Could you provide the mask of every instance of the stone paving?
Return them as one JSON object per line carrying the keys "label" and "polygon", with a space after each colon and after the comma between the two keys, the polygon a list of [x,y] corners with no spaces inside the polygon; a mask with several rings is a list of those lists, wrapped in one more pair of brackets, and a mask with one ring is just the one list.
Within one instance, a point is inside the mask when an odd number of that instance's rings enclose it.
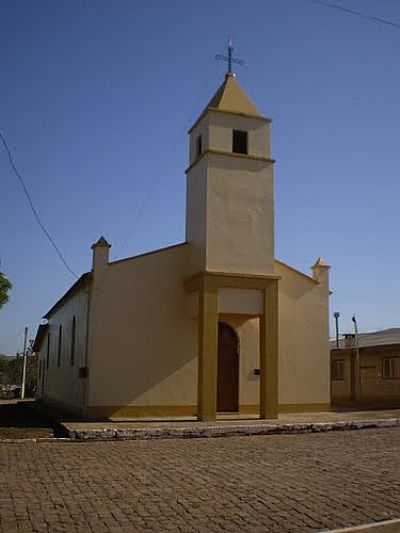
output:
{"label": "stone paving", "polygon": [[201,439],[71,443],[43,442],[0,443],[0,533],[29,532],[188,532],[312,532],[400,517],[400,428],[316,434]]}

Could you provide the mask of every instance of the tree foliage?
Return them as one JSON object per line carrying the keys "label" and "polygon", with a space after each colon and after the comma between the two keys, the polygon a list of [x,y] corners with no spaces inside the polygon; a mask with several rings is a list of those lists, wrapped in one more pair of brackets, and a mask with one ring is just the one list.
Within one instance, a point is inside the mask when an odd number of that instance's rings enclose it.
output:
{"label": "tree foliage", "polygon": [[0,272],[0,309],[7,303],[9,299],[9,295],[8,294],[12,287],[11,283],[4,274]]}

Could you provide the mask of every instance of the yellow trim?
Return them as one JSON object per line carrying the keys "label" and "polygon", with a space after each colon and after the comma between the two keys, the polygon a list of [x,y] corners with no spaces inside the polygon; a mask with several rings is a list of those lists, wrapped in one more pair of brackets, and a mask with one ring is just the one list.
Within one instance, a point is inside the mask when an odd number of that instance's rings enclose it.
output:
{"label": "yellow trim", "polygon": [[216,420],[217,398],[217,375],[218,353],[218,293],[216,287],[208,287],[203,277],[202,285],[198,294],[199,301],[198,340],[198,413],[200,420]]}
{"label": "yellow trim", "polygon": [[104,418],[147,418],[170,417],[193,416],[197,416],[197,406],[193,405],[181,406],[174,405],[168,406],[132,406],[117,405],[113,406],[89,406],[86,411],[89,418],[99,419]]}
{"label": "yellow trim", "polygon": [[274,164],[276,160],[259,156],[255,156],[248,154],[240,154],[238,153],[219,150],[212,149],[208,149],[201,153],[199,157],[184,171],[187,173],[200,161],[207,155],[211,154],[212,155],[216,155],[229,157],[238,159],[259,161],[270,164]]}
{"label": "yellow trim", "polygon": [[264,291],[264,312],[260,319],[260,418],[264,419],[277,418],[278,414],[278,388],[279,380],[278,376],[279,358],[279,353],[278,340],[279,336],[278,285],[278,279],[269,282]]}
{"label": "yellow trim", "polygon": [[184,285],[187,292],[198,291],[199,299],[199,342],[199,366],[198,381],[199,415],[202,420],[214,420],[216,416],[216,396],[218,345],[218,288],[261,289],[264,294],[264,312],[260,319],[260,418],[277,418],[278,408],[278,361],[279,357],[278,340],[279,333],[278,322],[278,286],[279,276],[271,275],[256,275],[213,272],[201,272],[184,281]]}
{"label": "yellow trim", "polygon": [[[309,404],[278,404],[278,412],[283,414],[288,413],[302,413],[321,412],[332,411],[331,407],[329,403],[313,403]],[[240,405],[240,414],[251,414],[255,415],[259,414],[260,409],[258,405],[251,404],[249,405]]]}
{"label": "yellow trim", "polygon": [[312,403],[310,404],[279,404],[279,413],[302,413],[317,412],[321,412],[332,411],[330,403]]}
{"label": "yellow trim", "polygon": [[281,277],[276,275],[263,275],[241,274],[217,272],[199,272],[184,281],[185,290],[188,292],[193,292],[199,290],[204,282],[208,287],[219,288],[230,288],[253,289],[264,289],[277,280],[281,279]]}

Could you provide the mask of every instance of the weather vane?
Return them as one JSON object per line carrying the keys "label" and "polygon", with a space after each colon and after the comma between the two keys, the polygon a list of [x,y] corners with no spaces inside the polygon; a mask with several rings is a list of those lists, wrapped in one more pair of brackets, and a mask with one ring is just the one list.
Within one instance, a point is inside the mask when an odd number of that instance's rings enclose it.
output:
{"label": "weather vane", "polygon": [[227,74],[230,75],[234,75],[232,68],[232,63],[242,65],[246,64],[243,60],[236,58],[233,57],[233,50],[234,50],[232,42],[232,38],[229,38],[228,43],[228,54],[227,56],[223,55],[216,55],[215,58],[216,60],[220,60],[228,63],[228,69]]}

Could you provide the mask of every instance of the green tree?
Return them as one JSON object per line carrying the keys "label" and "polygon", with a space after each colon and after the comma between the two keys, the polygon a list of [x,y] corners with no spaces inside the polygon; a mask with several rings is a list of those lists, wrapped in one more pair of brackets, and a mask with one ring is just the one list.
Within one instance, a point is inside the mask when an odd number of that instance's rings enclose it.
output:
{"label": "green tree", "polygon": [[0,309],[8,302],[9,298],[8,292],[11,290],[12,286],[11,282],[10,282],[4,274],[0,272]]}

